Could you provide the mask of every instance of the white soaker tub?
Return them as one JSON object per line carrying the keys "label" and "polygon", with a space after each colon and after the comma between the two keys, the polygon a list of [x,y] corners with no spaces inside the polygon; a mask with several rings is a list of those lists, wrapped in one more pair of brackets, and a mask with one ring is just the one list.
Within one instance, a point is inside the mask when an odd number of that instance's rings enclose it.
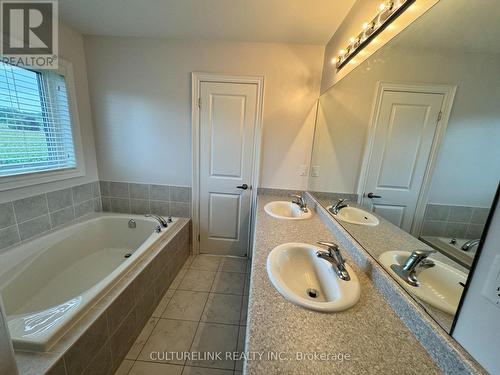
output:
{"label": "white soaker tub", "polygon": [[[137,215],[97,213],[85,220],[60,229],[10,249],[0,255],[0,290],[3,300],[9,328],[14,348],[42,351],[47,351],[77,319],[80,315],[93,305],[112,284],[120,278],[141,258],[161,240],[176,220],[160,233],[153,231],[158,223],[153,219]],[[136,228],[129,228],[129,222],[132,218],[136,222]]]}

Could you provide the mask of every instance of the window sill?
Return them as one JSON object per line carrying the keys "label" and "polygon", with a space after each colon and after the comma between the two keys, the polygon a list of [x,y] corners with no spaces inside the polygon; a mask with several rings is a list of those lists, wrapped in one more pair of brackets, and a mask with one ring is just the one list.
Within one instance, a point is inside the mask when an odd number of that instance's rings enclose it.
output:
{"label": "window sill", "polygon": [[32,173],[13,176],[0,177],[0,191],[8,190],[30,186],[42,184],[57,181],[65,180],[73,178],[85,176],[85,167],[78,167],[76,168]]}

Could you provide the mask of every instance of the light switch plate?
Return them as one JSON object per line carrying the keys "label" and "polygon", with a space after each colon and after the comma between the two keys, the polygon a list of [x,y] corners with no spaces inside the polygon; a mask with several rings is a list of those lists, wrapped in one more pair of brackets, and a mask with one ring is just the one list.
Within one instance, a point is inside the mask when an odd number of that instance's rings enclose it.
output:
{"label": "light switch plate", "polygon": [[301,166],[300,164],[300,176],[307,176],[307,174],[308,166],[306,164],[302,164]]}
{"label": "light switch plate", "polygon": [[500,308],[500,255],[497,255],[494,259],[492,266],[488,274],[488,277],[485,284],[483,288],[482,295],[488,299],[488,300],[499,308]]}
{"label": "light switch plate", "polygon": [[320,171],[320,166],[316,165],[317,166],[312,166],[311,171],[311,176],[314,177],[319,177]]}

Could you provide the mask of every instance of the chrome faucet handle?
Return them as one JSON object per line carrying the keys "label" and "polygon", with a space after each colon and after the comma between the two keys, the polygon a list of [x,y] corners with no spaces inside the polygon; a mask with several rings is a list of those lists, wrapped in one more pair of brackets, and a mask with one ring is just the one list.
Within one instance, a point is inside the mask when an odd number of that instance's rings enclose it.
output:
{"label": "chrome faucet handle", "polygon": [[416,250],[412,251],[412,255],[414,254],[420,258],[426,258],[432,254],[436,253],[438,251],[434,250],[428,250],[418,249],[420,250]]}
{"label": "chrome faucet handle", "polygon": [[330,256],[334,256],[332,255],[335,254],[340,253],[338,245],[332,242],[322,241],[317,241],[317,244],[319,244],[327,247],[328,248],[328,252]]}

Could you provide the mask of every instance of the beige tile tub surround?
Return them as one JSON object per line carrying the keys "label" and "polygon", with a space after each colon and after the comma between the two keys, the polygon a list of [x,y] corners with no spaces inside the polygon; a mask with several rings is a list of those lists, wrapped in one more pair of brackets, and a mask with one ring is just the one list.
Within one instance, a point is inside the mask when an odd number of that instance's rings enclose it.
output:
{"label": "beige tile tub surround", "polygon": [[63,189],[40,194],[9,202],[0,203],[0,251],[14,245],[50,231],[81,217],[96,211],[101,211],[101,204],[99,183],[95,181]]}
{"label": "beige tile tub surround", "polygon": [[102,203],[103,211],[138,214],[154,213],[160,215],[180,217],[191,217],[191,187],[139,183],[108,181],[100,181],[100,186],[102,197]]}
{"label": "beige tile tub surround", "polygon": [[[115,375],[134,374],[154,375],[159,374],[196,374],[200,375],[239,374],[242,369],[242,362],[229,360],[186,360],[175,358],[170,358],[155,360],[150,357],[150,353],[167,351],[184,352],[231,352],[244,350],[246,327],[246,311],[248,295],[243,295],[245,288],[236,294],[214,292],[214,286],[221,275],[228,274],[240,276],[245,283],[249,283],[247,263],[246,259],[242,259],[205,255],[199,255],[189,258],[177,277],[179,282],[173,283],[126,356]],[[208,282],[207,291],[199,291],[199,285]],[[208,280],[205,273],[216,274]],[[190,283],[183,283],[187,279]]]}
{"label": "beige tile tub surround", "polygon": [[131,349],[137,337],[141,338],[141,332],[152,327],[148,321],[153,313],[165,303],[165,299],[169,295],[168,290],[191,252],[191,223],[189,219],[180,219],[173,223],[168,236],[150,252],[120,280],[83,316],[76,323],[47,353],[16,352],[16,359],[20,374],[26,375],[39,375],[43,374],[58,375],[112,375],[118,368],[127,354]]}
{"label": "beige tile tub surround", "polygon": [[[318,240],[331,240],[339,242],[322,222],[317,214],[308,220],[296,221],[277,220],[265,214],[262,208],[266,203],[279,198],[275,196],[260,195],[258,201],[258,206],[255,241],[253,251],[246,343],[246,350],[262,352],[283,352],[290,360],[281,361],[273,360],[249,361],[245,362],[246,374],[329,374],[337,372],[349,374],[362,373],[370,374],[401,373],[407,370],[411,373],[437,374],[442,372],[427,353],[386,302],[365,273],[359,268],[346,250],[342,249],[347,261],[355,271],[361,283],[361,299],[355,306],[347,311],[331,314],[318,313],[294,305],[283,298],[270,283],[266,270],[266,263],[269,252],[277,245],[288,242],[302,242],[314,244]],[[341,353],[350,355],[350,359],[344,361],[296,360],[296,353]]]}

